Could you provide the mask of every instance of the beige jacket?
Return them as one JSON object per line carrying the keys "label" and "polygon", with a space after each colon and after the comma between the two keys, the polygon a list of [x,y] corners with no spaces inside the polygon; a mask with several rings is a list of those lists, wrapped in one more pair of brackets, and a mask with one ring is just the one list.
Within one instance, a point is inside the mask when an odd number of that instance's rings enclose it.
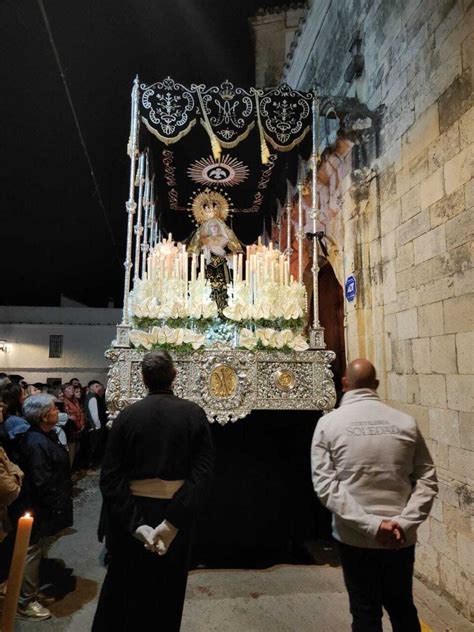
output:
{"label": "beige jacket", "polygon": [[390,407],[382,402],[375,391],[368,389],[356,389],[345,394],[338,409],[324,416],[318,423],[313,437],[311,457],[313,486],[321,501],[333,514],[333,536],[341,542],[358,547],[382,548],[375,539],[381,520],[388,518],[396,519],[406,534],[408,546],[415,543],[417,527],[427,518],[438,490],[435,470],[431,456],[413,418]]}
{"label": "beige jacket", "polygon": [[10,461],[4,449],[0,446],[0,542],[4,539],[10,529],[7,508],[19,495],[23,478],[23,473],[19,467]]}

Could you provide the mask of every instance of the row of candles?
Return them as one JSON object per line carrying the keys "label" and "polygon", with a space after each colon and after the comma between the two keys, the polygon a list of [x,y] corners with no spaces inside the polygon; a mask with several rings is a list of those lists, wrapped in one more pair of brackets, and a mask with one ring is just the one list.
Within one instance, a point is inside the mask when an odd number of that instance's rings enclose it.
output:
{"label": "row of candles", "polygon": [[[246,247],[245,276],[244,275],[244,253],[234,253],[228,261],[233,271],[233,286],[244,282],[251,291],[252,297],[258,292],[258,288],[270,281],[279,285],[289,285],[294,282],[291,274],[288,256],[274,249],[271,241],[268,247],[262,245],[259,237],[259,244]],[[204,253],[189,255],[184,244],[174,244],[171,233],[168,238],[157,245],[147,258],[147,281],[158,282],[165,280],[173,280],[183,282],[183,291],[187,294],[188,283],[205,280],[205,273],[206,259]],[[189,267],[189,258],[192,262]]]}

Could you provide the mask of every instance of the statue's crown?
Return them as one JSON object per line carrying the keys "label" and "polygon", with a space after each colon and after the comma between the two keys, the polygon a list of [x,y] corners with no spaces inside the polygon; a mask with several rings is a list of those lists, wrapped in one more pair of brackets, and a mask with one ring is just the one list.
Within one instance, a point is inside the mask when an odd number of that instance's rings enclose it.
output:
{"label": "statue's crown", "polygon": [[191,207],[192,213],[196,222],[200,224],[210,219],[218,219],[225,221],[229,212],[229,204],[225,196],[219,192],[206,187],[203,191],[197,193],[192,202]]}

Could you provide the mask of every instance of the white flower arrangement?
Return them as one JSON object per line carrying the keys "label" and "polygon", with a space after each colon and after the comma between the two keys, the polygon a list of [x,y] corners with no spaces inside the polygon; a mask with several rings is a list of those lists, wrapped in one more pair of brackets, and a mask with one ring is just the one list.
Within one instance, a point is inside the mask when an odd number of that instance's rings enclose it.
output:
{"label": "white flower arrangement", "polygon": [[288,329],[279,331],[271,328],[266,328],[256,329],[254,332],[246,328],[240,329],[239,342],[239,346],[243,347],[250,350],[256,348],[259,343],[265,347],[279,349],[286,347],[296,351],[306,351],[309,347],[308,343],[303,336]]}
{"label": "white flower arrangement", "polygon": [[200,279],[187,284],[188,290],[186,291],[185,281],[177,279],[165,279],[158,283],[146,279],[138,281],[131,295],[130,303],[131,307],[131,317],[161,319],[189,318],[196,319],[205,319],[217,316],[217,306],[211,298],[211,289],[207,281]]}
{"label": "white flower arrangement", "polygon": [[281,285],[272,281],[260,284],[259,289],[252,302],[248,294],[248,289],[243,282],[228,286],[229,304],[224,310],[224,315],[231,320],[238,322],[245,320],[276,320],[281,319],[290,320],[303,318],[306,312],[307,299],[305,286],[294,281],[288,285]]}
{"label": "white flower arrangement", "polygon": [[163,327],[152,327],[151,331],[133,330],[130,331],[130,340],[135,347],[141,346],[148,350],[152,349],[154,346],[165,345],[178,346],[190,344],[195,351],[205,345],[205,335],[186,328],[174,328],[166,326]]}
{"label": "white flower arrangement", "polygon": [[212,288],[206,277],[204,254],[199,257],[199,275],[197,271],[198,258],[193,253],[191,261],[191,274],[189,275],[189,257],[184,244],[176,244],[170,235],[167,240],[156,245],[148,256],[146,272],[142,279],[137,279],[129,300],[129,315],[137,328],[129,332],[132,344],[149,350],[157,346],[172,347],[183,350],[209,348],[221,345],[251,349],[290,349],[301,351],[308,349],[308,343],[300,332],[307,309],[307,299],[305,285],[294,280],[290,273],[290,263],[286,255],[261,244],[248,247],[244,281],[242,261],[234,261],[234,279],[227,287],[228,304],[224,311],[224,319],[219,318],[217,306],[211,296]]}

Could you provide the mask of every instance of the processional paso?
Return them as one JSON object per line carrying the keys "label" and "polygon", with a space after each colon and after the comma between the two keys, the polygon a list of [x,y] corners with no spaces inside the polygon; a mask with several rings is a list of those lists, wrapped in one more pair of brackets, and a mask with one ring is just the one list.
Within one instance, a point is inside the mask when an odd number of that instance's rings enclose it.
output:
{"label": "processional paso", "polygon": [[[171,351],[180,370],[176,387],[177,393],[196,401],[205,408],[210,419],[223,423],[242,417],[257,408],[331,408],[334,402],[334,387],[329,366],[333,353],[326,350],[318,316],[318,228],[317,185],[319,100],[316,93],[298,93],[283,85],[269,92],[236,88],[228,81],[210,89],[198,84],[187,88],[169,78],[156,84],[140,86],[137,78],[132,91],[132,121],[128,152],[131,160],[123,319],[109,355],[113,362],[109,378],[108,398],[112,409],[118,410],[141,395],[137,372],[138,360],[145,351],[163,348]],[[292,186],[286,153],[293,156],[307,136],[312,142],[309,162],[297,157],[296,182]],[[311,205],[304,201],[304,189],[311,189]],[[199,152],[213,152],[206,158],[194,153],[196,145]],[[246,158],[245,147],[253,157]]]}

